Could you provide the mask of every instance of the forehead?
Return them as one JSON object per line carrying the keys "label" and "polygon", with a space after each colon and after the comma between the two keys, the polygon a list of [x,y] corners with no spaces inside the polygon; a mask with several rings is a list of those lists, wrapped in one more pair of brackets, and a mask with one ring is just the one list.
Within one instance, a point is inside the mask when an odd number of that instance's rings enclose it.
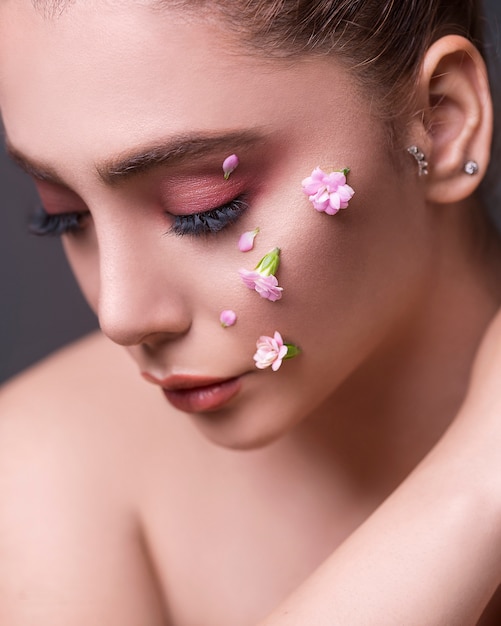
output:
{"label": "forehead", "polygon": [[47,18],[53,18],[63,13],[67,6],[71,4],[75,0],[31,0],[33,7]]}
{"label": "forehead", "polygon": [[270,61],[248,53],[234,36],[228,34],[223,23],[196,18],[193,14],[159,8],[149,2],[78,0],[50,20],[34,8],[29,0],[4,0],[0,5],[0,106],[10,141],[20,152],[37,157],[42,156],[47,163],[66,163],[74,169],[113,153],[127,151],[131,145],[152,142],[161,136],[216,132],[270,126],[304,128],[321,114],[331,129],[347,125],[359,113],[348,103],[351,98],[360,101],[348,77],[332,60],[308,59],[293,64],[278,60]]}
{"label": "forehead", "polygon": [[[102,0],[74,0],[69,3],[50,5],[67,9],[48,17],[45,11],[33,10],[30,0],[5,0],[0,5],[0,72],[2,92],[21,91],[23,83],[27,83],[27,90],[48,90],[66,94],[68,107],[76,100],[83,103],[87,94],[89,100],[114,95],[117,99],[133,86],[152,88],[152,78],[157,68],[166,84],[184,67],[188,69],[190,59],[197,64],[201,73],[208,69],[221,67],[224,56],[219,53],[229,43],[222,28],[205,22],[204,27],[189,20],[188,14],[168,10],[154,11],[152,3]],[[210,44],[217,39],[217,47]]]}
{"label": "forehead", "polygon": [[[67,8],[79,2],[85,2],[88,6],[93,5],[94,10],[99,10],[99,5],[106,1],[108,5],[112,4],[116,5],[120,3],[124,4],[129,0],[31,0],[32,7],[47,19],[53,19],[62,15]],[[139,4],[145,6],[163,5],[166,0],[137,0],[136,5]]]}

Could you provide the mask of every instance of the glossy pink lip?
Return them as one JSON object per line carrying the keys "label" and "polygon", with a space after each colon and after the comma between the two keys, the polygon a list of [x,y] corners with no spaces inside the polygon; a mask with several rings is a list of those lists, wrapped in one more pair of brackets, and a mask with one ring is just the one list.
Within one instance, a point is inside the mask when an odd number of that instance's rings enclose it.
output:
{"label": "glossy pink lip", "polygon": [[215,411],[221,408],[235,396],[241,390],[241,377],[226,379],[214,379],[186,376],[172,376],[161,380],[147,373],[142,373],[145,379],[161,386],[168,401],[177,409],[188,413],[207,412]]}

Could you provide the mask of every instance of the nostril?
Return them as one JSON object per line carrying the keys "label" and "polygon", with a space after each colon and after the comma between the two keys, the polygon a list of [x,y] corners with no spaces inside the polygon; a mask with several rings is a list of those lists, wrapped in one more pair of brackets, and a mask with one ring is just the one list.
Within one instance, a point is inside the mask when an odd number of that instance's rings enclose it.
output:
{"label": "nostril", "polygon": [[162,296],[162,301],[154,303],[144,298],[136,298],[129,302],[123,298],[116,302],[108,298],[106,302],[102,302],[98,311],[99,324],[102,331],[107,337],[115,343],[126,347],[137,346],[143,346],[147,349],[154,349],[160,344],[173,340],[187,333],[191,326],[191,315],[187,309],[180,301],[176,301],[171,297],[167,298]]}
{"label": "nostril", "polygon": [[140,343],[141,347],[146,354],[152,354],[161,345],[165,343],[174,341],[187,334],[191,326],[189,325],[175,332],[156,332],[145,335]]}

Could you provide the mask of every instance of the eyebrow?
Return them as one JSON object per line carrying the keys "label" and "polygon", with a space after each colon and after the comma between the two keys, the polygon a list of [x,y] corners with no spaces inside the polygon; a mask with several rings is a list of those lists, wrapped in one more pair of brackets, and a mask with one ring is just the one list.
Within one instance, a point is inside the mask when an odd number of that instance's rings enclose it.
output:
{"label": "eyebrow", "polygon": [[55,171],[51,168],[40,165],[34,161],[25,156],[11,144],[7,136],[4,136],[4,140],[7,154],[12,160],[15,163],[28,174],[39,180],[52,182],[66,186],[64,182]]}
{"label": "eyebrow", "polygon": [[[175,166],[191,161],[201,160],[216,152],[226,149],[229,154],[234,152],[252,147],[264,141],[266,134],[261,130],[254,130],[232,131],[217,135],[197,134],[183,134],[172,137],[167,140],[136,148],[105,160],[95,165],[96,172],[101,180],[108,185],[112,185],[153,169],[161,165]],[[12,145],[7,137],[5,137],[6,148],[10,158],[29,174],[39,180],[56,183],[67,187],[67,185],[58,173],[52,167],[41,164],[23,154]]]}

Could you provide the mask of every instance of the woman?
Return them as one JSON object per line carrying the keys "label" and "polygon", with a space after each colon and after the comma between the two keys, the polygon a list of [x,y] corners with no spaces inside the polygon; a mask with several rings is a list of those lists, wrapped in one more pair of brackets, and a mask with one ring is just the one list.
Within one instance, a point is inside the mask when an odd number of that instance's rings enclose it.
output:
{"label": "woman", "polygon": [[470,2],[344,2],[36,2],[4,0],[0,8],[0,102],[10,154],[36,181],[44,209],[33,218],[32,229],[40,234],[61,234],[70,264],[104,331],[62,351],[3,391],[1,428],[0,621],[16,624],[225,625],[256,624],[283,602],[332,553],[331,560],[265,624],[474,624],[499,583],[499,518],[495,413],[488,408],[490,353],[479,360],[479,383],[463,405],[474,354],[501,301],[499,241],[476,194],[490,162],[492,109],[484,62],[474,43],[478,13]]}

